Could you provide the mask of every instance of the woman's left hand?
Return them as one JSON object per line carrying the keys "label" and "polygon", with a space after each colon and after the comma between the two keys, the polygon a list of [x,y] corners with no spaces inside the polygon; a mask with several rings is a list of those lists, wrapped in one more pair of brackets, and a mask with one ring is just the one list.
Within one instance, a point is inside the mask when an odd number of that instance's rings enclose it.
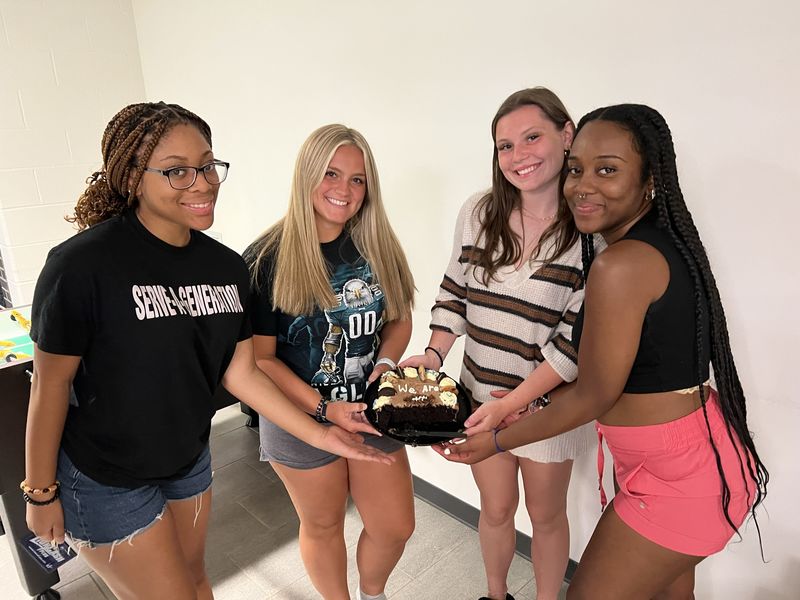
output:
{"label": "woman's left hand", "polygon": [[449,461],[467,464],[474,464],[492,456],[497,453],[492,432],[483,432],[470,437],[464,440],[456,440],[433,445],[432,449]]}
{"label": "woman's left hand", "polygon": [[465,422],[465,428],[464,433],[469,437],[481,432],[489,432],[501,425],[511,412],[516,413],[510,409],[507,403],[501,400],[485,402],[479,406]]}
{"label": "woman's left hand", "polygon": [[319,446],[320,448],[337,455],[348,459],[361,460],[374,462],[378,462],[389,465],[393,464],[396,461],[394,457],[365,444],[363,437],[357,434],[348,432],[333,424],[332,426],[324,428],[323,437]]}

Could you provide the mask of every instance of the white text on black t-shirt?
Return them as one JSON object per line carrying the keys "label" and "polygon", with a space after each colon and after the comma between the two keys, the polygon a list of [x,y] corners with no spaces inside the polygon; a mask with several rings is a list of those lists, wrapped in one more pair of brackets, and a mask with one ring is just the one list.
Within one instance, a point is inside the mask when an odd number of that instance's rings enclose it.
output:
{"label": "white text on black t-shirt", "polygon": [[199,316],[226,313],[244,313],[236,285],[220,285],[198,284],[177,287],[177,291],[170,286],[156,285],[132,285],[132,297],[136,305],[135,313],[138,320],[142,320],[181,315]]}

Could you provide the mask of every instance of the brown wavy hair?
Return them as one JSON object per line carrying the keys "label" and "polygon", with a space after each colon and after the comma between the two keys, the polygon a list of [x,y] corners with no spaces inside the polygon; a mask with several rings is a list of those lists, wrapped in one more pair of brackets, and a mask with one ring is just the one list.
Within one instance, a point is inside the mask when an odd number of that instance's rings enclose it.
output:
{"label": "brown wavy hair", "polygon": [[[480,228],[477,239],[482,241],[482,247],[474,246],[472,262],[483,269],[483,282],[485,286],[500,267],[515,264],[520,260],[523,248],[511,229],[509,222],[512,211],[521,206],[520,191],[508,181],[500,169],[497,148],[495,143],[492,162],[492,188],[477,204],[476,209],[480,219]],[[564,105],[555,93],[544,87],[535,87],[517,91],[509,96],[500,106],[491,124],[492,139],[496,142],[496,129],[499,120],[517,109],[527,106],[538,106],[549,120],[560,130],[573,121]],[[565,253],[578,239],[578,233],[562,192],[566,171],[566,160],[564,160],[558,188],[559,202],[555,220],[542,234],[538,243],[531,253],[531,258],[537,257],[545,243],[552,238],[556,241],[551,252],[542,258],[547,262],[555,260]]]}
{"label": "brown wavy hair", "polygon": [[157,103],[139,103],[128,105],[117,113],[107,125],[102,138],[101,147],[103,166],[86,180],[87,187],[78,199],[73,215],[65,218],[70,222],[76,223],[81,230],[103,221],[136,205],[136,191],[152,152],[162,137],[175,125],[186,124],[196,126],[211,147],[211,130],[207,123],[194,113],[176,104],[168,104],[162,101]]}

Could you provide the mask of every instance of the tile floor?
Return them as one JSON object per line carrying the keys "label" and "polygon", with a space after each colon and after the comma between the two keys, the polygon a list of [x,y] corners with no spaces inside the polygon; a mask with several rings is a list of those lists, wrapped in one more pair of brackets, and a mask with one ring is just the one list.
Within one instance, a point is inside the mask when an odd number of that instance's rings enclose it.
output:
{"label": "tile floor", "polygon": [[[206,564],[217,600],[302,600],[319,598],[302,567],[297,544],[298,521],[284,488],[268,464],[258,462],[258,434],[244,426],[245,418],[235,405],[218,412],[213,422],[211,444],[214,473],[214,507],[209,531]],[[388,583],[386,594],[392,600],[475,600],[485,589],[477,532],[417,498],[416,503],[417,529]],[[78,557],[61,569],[61,582],[57,587],[63,600],[109,600],[115,598],[110,590]],[[19,585],[8,546],[9,538],[4,536],[0,538],[0,597],[4,600],[24,600],[29,598]],[[530,562],[515,555],[509,575],[509,588],[518,600],[529,600],[536,597]],[[348,575],[353,594],[357,583],[354,555],[361,524],[357,512],[351,506],[344,530],[351,564]]]}

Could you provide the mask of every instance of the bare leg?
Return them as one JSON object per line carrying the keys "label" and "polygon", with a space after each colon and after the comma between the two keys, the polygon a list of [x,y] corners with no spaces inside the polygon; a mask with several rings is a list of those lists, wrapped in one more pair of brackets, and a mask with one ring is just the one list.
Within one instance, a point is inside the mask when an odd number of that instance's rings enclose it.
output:
{"label": "bare leg", "polygon": [[558,463],[538,463],[524,458],[519,460],[525,492],[526,507],[531,520],[533,531],[531,547],[531,554],[537,590],[537,600],[556,600],[562,585],[569,558],[569,525],[567,517],[567,494],[573,462],[570,460]]}
{"label": "bare leg", "polygon": [[173,516],[180,545],[188,567],[192,575],[196,587],[198,600],[213,600],[212,588],[206,574],[204,558],[208,524],[211,510],[212,493],[210,489],[199,496],[179,501],[170,501],[167,508]]}
{"label": "bare leg", "polygon": [[318,468],[305,470],[289,468],[273,461],[272,466],[283,482],[300,519],[299,543],[302,559],[313,585],[325,600],[350,600],[346,571],[347,558],[343,531],[348,489],[348,466],[345,460],[339,459],[334,462]]}
{"label": "bare leg", "polygon": [[615,513],[612,502],[605,510],[582,557],[578,568],[569,588],[567,596],[569,600],[640,600],[653,597],[666,590],[687,572],[692,570],[704,557],[686,555],[669,550],[648,540],[628,527]]}
{"label": "bare leg", "polygon": [[387,465],[362,461],[349,461],[350,492],[364,524],[357,548],[357,558],[361,590],[368,595],[377,595],[383,592],[389,576],[401,557],[407,541],[413,533],[415,523],[412,478],[405,448],[393,453],[397,460],[393,465]]}
{"label": "bare leg", "polygon": [[500,453],[472,466],[473,476],[480,491],[481,507],[479,522],[479,530],[481,549],[487,579],[488,597],[505,600],[507,591],[507,576],[515,549],[516,532],[514,518],[519,502],[519,494],[517,478],[518,461],[516,457],[509,453]]}
{"label": "bare leg", "polygon": [[86,561],[102,578],[120,600],[193,600],[197,598],[195,579],[184,557],[172,512],[166,508],[161,519],[145,530],[132,538],[131,543],[121,542],[112,549],[110,545],[81,549],[81,555]]}

